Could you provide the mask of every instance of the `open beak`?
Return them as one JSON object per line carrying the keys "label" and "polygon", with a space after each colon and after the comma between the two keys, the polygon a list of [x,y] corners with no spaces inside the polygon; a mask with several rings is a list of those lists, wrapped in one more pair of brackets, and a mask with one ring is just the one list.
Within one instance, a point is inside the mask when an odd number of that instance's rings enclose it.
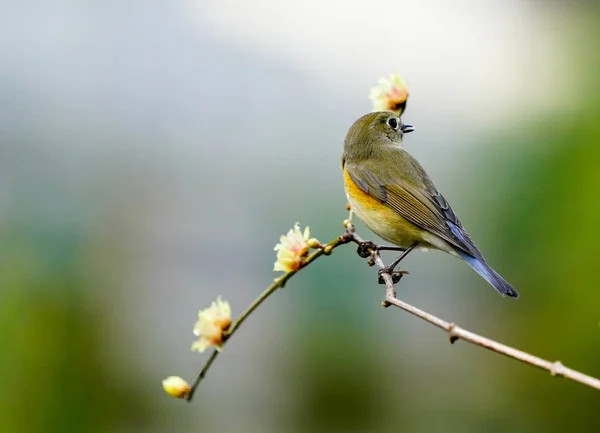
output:
{"label": "open beak", "polygon": [[411,125],[406,124],[402,124],[401,129],[402,133],[406,134],[407,133],[413,132],[414,130],[413,126]]}

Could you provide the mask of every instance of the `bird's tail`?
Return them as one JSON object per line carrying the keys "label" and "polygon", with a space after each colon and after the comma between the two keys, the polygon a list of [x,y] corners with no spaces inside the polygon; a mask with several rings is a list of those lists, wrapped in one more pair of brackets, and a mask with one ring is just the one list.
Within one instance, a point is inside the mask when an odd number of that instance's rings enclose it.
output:
{"label": "bird's tail", "polygon": [[483,258],[479,257],[475,257],[463,251],[457,250],[457,252],[467,263],[475,271],[497,290],[500,294],[515,298],[519,297],[518,292],[505,280],[485,262]]}

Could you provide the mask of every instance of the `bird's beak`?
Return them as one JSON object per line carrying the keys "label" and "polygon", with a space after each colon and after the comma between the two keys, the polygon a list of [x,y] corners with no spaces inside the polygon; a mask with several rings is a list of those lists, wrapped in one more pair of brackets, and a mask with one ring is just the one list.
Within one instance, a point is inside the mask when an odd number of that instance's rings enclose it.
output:
{"label": "bird's beak", "polygon": [[412,125],[404,124],[401,127],[401,129],[402,133],[406,134],[414,131],[414,129]]}

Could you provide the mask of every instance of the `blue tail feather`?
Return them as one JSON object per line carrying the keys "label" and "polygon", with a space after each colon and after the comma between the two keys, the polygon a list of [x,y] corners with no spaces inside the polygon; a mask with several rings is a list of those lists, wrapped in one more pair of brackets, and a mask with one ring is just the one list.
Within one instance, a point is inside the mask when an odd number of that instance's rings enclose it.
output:
{"label": "blue tail feather", "polygon": [[467,264],[489,283],[500,293],[507,296],[517,298],[520,296],[515,289],[495,271],[487,264],[483,258],[474,257],[462,251],[458,250],[456,252],[464,259]]}
{"label": "blue tail feather", "polygon": [[450,221],[447,221],[448,226],[458,241],[465,247],[464,250],[455,247],[456,253],[467,262],[467,264],[497,290],[500,294],[518,299],[519,295],[515,289],[495,271],[487,264],[485,260],[464,229]]}

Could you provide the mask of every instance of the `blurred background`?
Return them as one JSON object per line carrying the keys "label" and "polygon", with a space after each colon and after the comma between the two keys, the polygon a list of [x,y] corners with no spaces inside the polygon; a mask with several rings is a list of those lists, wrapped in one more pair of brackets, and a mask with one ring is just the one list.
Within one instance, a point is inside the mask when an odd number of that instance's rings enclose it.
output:
{"label": "blurred background", "polygon": [[[208,355],[190,352],[197,311],[222,294],[237,314],[273,280],[274,243],[297,222],[310,225],[313,235],[325,242],[340,234],[346,213],[339,164],[344,135],[354,120],[371,109],[368,93],[380,77],[396,70],[410,82],[411,94],[404,120],[417,128],[404,145],[425,167],[491,263],[522,295],[518,301],[502,298],[462,262],[439,252],[412,254],[403,264],[411,274],[401,282],[400,298],[476,332],[600,377],[600,296],[597,273],[600,256],[600,7],[596,1],[319,1],[238,0],[37,2],[8,0],[0,5],[0,432],[493,432],[600,431],[599,392],[460,342],[450,347],[445,334],[399,310],[380,308],[384,290],[351,245],[302,272],[250,318],[224,350],[190,405],[167,396],[160,381],[173,373],[192,380]],[[361,223],[357,225],[361,236],[377,240]]]}

